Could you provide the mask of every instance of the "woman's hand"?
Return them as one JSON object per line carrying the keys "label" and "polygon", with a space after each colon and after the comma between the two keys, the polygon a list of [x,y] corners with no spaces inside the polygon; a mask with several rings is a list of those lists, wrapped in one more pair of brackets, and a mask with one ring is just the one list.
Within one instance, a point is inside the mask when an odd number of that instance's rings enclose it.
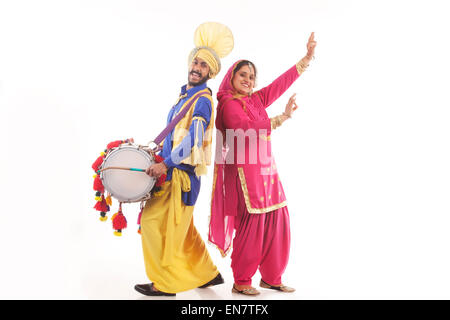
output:
{"label": "woman's hand", "polygon": [[283,116],[285,116],[285,119],[282,120],[285,120],[291,117],[294,111],[298,109],[298,105],[296,103],[296,93],[294,93],[290,98],[286,106]]}
{"label": "woman's hand", "polygon": [[314,32],[312,32],[308,40],[307,47],[307,53],[305,57],[304,57],[296,64],[297,70],[300,74],[304,72],[309,65],[310,61],[314,58],[315,48],[317,44],[317,43],[314,38]]}
{"label": "woman's hand", "polygon": [[314,38],[314,32],[312,32],[308,40],[307,47],[307,53],[305,57],[302,59],[305,59],[308,61],[304,61],[308,63],[313,59],[315,51],[315,46],[316,48],[317,43]]}
{"label": "woman's hand", "polygon": [[298,109],[295,99],[296,94],[294,93],[290,98],[287,104],[284,112],[280,115],[274,117],[270,119],[272,129],[275,129],[281,126],[287,119],[291,117],[294,111]]}

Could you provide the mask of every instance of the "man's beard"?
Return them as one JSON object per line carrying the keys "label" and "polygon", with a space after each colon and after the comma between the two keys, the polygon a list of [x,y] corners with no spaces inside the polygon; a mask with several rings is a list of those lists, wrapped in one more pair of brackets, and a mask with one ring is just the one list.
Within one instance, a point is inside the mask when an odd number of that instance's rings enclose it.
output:
{"label": "man's beard", "polygon": [[201,85],[205,83],[209,79],[208,75],[202,78],[201,78],[196,82],[191,82],[189,79],[190,74],[195,73],[200,76],[202,75],[197,72],[193,71],[191,71],[188,75],[188,82],[189,86],[193,86],[192,87]]}

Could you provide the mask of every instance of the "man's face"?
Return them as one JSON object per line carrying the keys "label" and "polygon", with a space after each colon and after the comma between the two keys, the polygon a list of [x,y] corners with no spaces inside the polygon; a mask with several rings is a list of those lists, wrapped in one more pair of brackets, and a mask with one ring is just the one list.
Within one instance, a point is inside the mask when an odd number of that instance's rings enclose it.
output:
{"label": "man's face", "polygon": [[206,82],[209,78],[209,72],[210,70],[209,65],[202,59],[198,57],[194,58],[189,68],[188,79],[188,85],[191,87],[197,86],[202,84]]}

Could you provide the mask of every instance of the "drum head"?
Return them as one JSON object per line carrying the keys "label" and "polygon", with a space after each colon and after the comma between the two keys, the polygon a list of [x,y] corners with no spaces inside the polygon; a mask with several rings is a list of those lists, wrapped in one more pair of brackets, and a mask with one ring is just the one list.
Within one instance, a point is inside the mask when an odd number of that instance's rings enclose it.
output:
{"label": "drum head", "polygon": [[[118,169],[110,169],[102,171],[101,176],[102,181],[105,188],[114,198],[121,202],[135,202],[143,200],[148,196],[156,181],[155,177],[151,177],[144,172]],[[147,169],[150,165],[154,163],[152,156],[145,151],[133,145],[125,145],[112,150],[107,155],[102,165],[102,169],[110,167],[126,167],[142,169]]]}

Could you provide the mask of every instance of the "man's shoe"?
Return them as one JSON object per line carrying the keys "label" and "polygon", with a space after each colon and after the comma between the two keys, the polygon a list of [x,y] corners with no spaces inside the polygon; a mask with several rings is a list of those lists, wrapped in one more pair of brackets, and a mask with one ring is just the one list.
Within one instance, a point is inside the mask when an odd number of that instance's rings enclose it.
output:
{"label": "man's shoe", "polygon": [[198,287],[201,288],[206,288],[212,286],[219,285],[224,283],[224,279],[222,277],[220,273],[216,276],[216,277],[207,283],[201,286]]}
{"label": "man's shoe", "polygon": [[144,295],[149,296],[174,296],[177,294],[173,293],[168,293],[160,291],[155,288],[154,287],[153,283],[149,283],[151,284],[139,284],[134,286],[135,290]]}

